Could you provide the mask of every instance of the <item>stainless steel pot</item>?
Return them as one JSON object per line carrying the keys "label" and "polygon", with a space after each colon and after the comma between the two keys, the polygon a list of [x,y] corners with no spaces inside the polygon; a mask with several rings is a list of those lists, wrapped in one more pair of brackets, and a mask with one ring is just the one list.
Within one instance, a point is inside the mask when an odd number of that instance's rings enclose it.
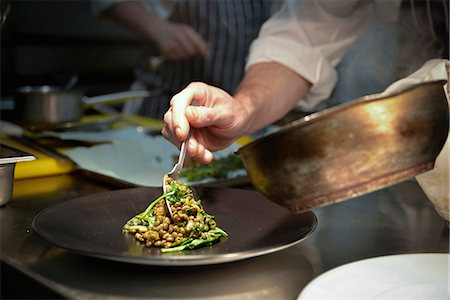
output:
{"label": "stainless steel pot", "polygon": [[24,162],[29,161],[36,159],[33,155],[14,148],[9,147],[0,143],[0,206],[7,204],[10,200],[13,192],[14,174],[16,163]]}
{"label": "stainless steel pot", "polygon": [[341,201],[388,186],[432,169],[449,133],[449,109],[443,87],[445,82],[437,81],[418,85],[395,95],[384,97],[369,96],[311,115],[287,125],[278,132],[254,141],[238,150],[251,181],[258,191],[267,197],[294,212],[300,212]]}
{"label": "stainless steel pot", "polygon": [[93,106],[97,104],[103,104],[121,102],[127,101],[131,99],[144,98],[152,94],[148,91],[129,91],[110,94],[93,97],[85,97],[82,91],[77,89],[66,91],[58,87],[52,86],[25,86],[17,89],[15,100],[15,108],[19,122],[25,126],[40,129],[53,128],[65,123],[79,121],[83,115],[84,108]]}

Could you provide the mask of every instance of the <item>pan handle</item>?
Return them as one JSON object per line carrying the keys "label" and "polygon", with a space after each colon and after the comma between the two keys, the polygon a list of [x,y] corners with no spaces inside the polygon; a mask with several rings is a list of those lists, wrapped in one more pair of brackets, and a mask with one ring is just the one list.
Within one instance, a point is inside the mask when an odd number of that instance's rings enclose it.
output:
{"label": "pan handle", "polygon": [[125,102],[129,100],[136,99],[145,98],[155,94],[155,91],[139,90],[133,91],[128,91],[109,94],[91,97],[83,97],[83,103],[85,107],[91,107],[97,104],[106,104],[121,103]]}

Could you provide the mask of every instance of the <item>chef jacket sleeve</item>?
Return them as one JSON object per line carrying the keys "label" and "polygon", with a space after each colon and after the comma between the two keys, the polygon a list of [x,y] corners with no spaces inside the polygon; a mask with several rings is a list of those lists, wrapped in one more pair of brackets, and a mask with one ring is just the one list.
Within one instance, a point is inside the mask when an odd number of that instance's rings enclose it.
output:
{"label": "chef jacket sleeve", "polygon": [[267,21],[262,27],[258,37],[252,44],[246,67],[256,63],[267,62],[277,62],[291,69],[310,82],[312,86],[305,99],[299,99],[298,105],[309,110],[326,98],[330,96],[337,80],[337,74],[335,68],[351,45],[369,22],[375,4],[371,1],[364,1],[352,0],[340,1],[320,0],[312,1],[286,0],[278,12]]}

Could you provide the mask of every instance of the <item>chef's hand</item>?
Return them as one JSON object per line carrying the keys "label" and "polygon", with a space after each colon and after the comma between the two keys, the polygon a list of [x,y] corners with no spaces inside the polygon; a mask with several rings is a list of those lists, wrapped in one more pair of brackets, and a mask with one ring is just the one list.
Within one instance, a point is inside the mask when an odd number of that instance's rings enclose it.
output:
{"label": "chef's hand", "polygon": [[213,160],[212,152],[225,148],[233,143],[233,141],[245,133],[248,114],[245,108],[240,102],[224,91],[218,88],[200,82],[190,83],[190,85],[172,98],[170,103],[171,107],[166,113],[164,117],[164,127],[162,131],[163,136],[174,144],[179,147],[181,142],[186,139],[190,130],[191,134],[187,149],[187,155],[196,161],[203,163],[209,163]]}
{"label": "chef's hand", "polygon": [[161,21],[159,30],[155,31],[155,36],[154,40],[163,56],[169,60],[182,60],[197,56],[207,58],[209,54],[209,45],[193,28],[187,25],[165,21]]}
{"label": "chef's hand", "polygon": [[187,25],[171,22],[163,19],[153,12],[145,8],[141,2],[137,1],[119,1],[102,12],[102,16],[114,20],[132,32],[137,34],[145,39],[155,43],[165,58],[169,60],[183,60],[195,56],[208,57],[209,47],[208,43],[191,27]]}

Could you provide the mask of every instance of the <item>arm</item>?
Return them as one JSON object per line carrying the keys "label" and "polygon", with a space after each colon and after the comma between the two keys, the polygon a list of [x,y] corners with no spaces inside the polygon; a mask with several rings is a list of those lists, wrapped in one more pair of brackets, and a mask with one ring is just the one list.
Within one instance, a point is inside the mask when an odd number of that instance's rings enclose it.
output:
{"label": "arm", "polygon": [[170,60],[179,60],[186,59],[192,56],[199,55],[204,57],[208,57],[208,44],[188,25],[174,23],[162,19],[153,12],[148,10],[138,1],[124,1],[113,5],[102,12],[102,16],[114,20],[127,29],[145,39],[155,43],[164,57]]}
{"label": "arm", "polygon": [[244,78],[240,84],[234,97],[246,108],[247,114],[251,117],[247,117],[245,130],[239,135],[250,134],[278,120],[287,114],[308,91],[311,85],[307,80],[296,73],[289,68],[274,62],[258,63],[249,67]]}

